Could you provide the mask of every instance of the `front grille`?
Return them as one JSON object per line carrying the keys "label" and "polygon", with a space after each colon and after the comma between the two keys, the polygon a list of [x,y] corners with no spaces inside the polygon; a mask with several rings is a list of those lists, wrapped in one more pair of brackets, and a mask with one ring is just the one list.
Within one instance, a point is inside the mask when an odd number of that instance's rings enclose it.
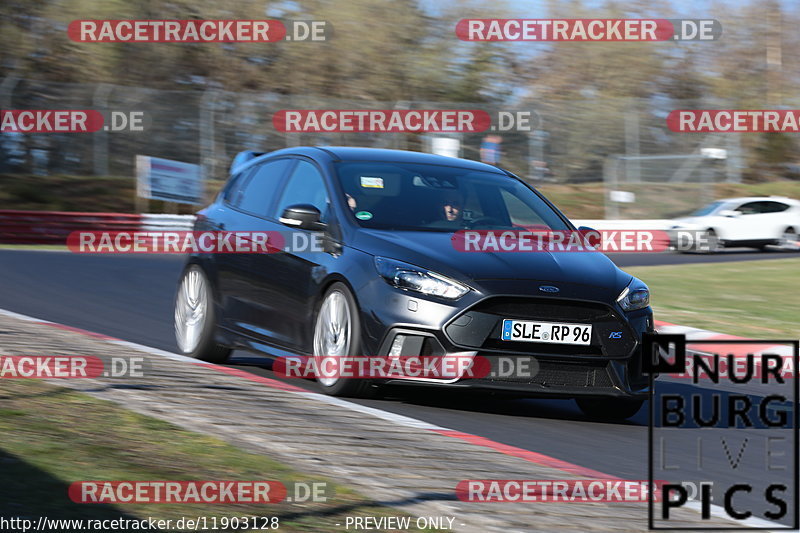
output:
{"label": "front grille", "polygon": [[[451,321],[445,328],[445,332],[456,345],[493,352],[506,352],[558,356],[605,356],[618,358],[628,356],[636,344],[636,339],[628,323],[611,307],[598,302],[519,296],[498,296],[484,299]],[[505,341],[500,338],[503,319],[531,320],[537,321],[593,324],[592,339],[590,345],[577,345]]]}
{"label": "front grille", "polygon": [[[500,375],[505,369],[507,373],[509,367],[501,368],[498,356],[480,354],[487,358],[492,366],[489,376],[474,379],[474,383],[504,384],[502,383],[532,384],[557,388],[563,387],[578,388],[613,388],[613,383],[608,371],[608,363],[582,363],[539,360],[528,357],[532,362],[526,366],[532,370],[528,375]],[[527,357],[520,355],[517,359]]]}
{"label": "front grille", "polygon": [[485,349],[491,349],[499,351],[508,351],[528,353],[535,353],[545,355],[567,355],[590,356],[598,356],[603,354],[601,345],[577,345],[536,343],[512,341],[505,341],[500,339],[500,326],[491,332],[493,333],[481,344],[480,348]]}
{"label": "front grille", "polygon": [[590,322],[614,317],[611,309],[601,304],[590,302],[563,301],[522,297],[492,297],[480,302],[470,310],[473,311],[522,319],[536,319],[554,321],[565,321]]}

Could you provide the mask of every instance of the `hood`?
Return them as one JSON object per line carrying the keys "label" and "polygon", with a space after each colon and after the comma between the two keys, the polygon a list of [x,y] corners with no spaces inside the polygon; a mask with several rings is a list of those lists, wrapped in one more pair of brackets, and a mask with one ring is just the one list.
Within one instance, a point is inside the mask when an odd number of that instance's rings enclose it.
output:
{"label": "hood", "polygon": [[451,241],[453,233],[416,231],[396,231],[363,229],[358,231],[352,246],[367,253],[407,262],[442,274],[467,283],[483,280],[533,280],[556,283],[584,285],[607,289],[615,296],[629,283],[631,276],[620,270],[613,262],[600,252],[464,252],[456,250]]}
{"label": "hood", "polygon": [[712,215],[694,216],[689,216],[681,217],[671,220],[670,226],[701,227],[707,227],[710,222],[720,218],[720,215],[710,214]]}

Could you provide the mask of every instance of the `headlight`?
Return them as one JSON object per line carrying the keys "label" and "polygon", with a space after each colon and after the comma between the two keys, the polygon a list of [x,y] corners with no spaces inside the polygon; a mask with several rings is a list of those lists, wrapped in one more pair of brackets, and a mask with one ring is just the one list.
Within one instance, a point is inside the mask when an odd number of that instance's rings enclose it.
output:
{"label": "headlight", "polygon": [[621,293],[616,300],[625,311],[633,311],[645,308],[649,305],[649,290],[644,283],[635,278]]}
{"label": "headlight", "polygon": [[444,276],[403,262],[381,257],[375,257],[375,264],[377,271],[389,284],[399,288],[424,294],[454,300],[460,298],[470,290],[470,288]]}

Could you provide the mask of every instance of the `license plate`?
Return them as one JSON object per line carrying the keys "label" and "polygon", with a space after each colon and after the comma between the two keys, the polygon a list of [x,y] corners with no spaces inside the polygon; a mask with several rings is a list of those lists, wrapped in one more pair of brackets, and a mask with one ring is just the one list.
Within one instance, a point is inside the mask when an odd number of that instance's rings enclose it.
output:
{"label": "license plate", "polygon": [[504,319],[501,335],[501,340],[507,341],[530,342],[581,345],[589,345],[591,341],[592,325],[582,324],[544,322]]}

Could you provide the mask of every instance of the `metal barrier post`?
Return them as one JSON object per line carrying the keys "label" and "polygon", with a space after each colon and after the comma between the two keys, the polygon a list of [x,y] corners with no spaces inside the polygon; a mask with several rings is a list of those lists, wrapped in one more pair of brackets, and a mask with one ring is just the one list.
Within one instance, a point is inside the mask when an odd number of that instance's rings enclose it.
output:
{"label": "metal barrier post", "polygon": [[[106,176],[109,174],[108,153],[108,133],[105,128],[98,131],[93,134],[93,153],[94,175],[101,176]],[[107,84],[99,84],[92,97],[92,105],[95,110],[101,111],[108,111],[108,98],[113,88]]]}

